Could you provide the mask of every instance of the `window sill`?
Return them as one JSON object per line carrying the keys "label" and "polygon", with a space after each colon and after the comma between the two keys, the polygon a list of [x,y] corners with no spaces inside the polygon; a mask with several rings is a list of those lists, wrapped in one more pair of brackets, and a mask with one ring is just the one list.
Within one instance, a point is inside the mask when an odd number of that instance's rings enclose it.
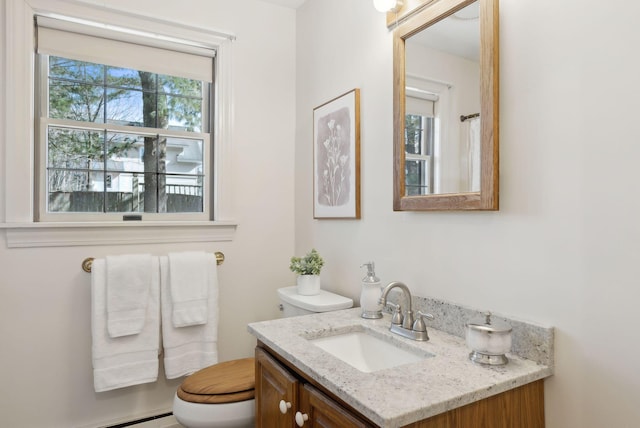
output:
{"label": "window sill", "polygon": [[231,222],[210,221],[192,222],[156,222],[114,222],[92,223],[0,223],[0,229],[5,229],[8,248],[62,247],[69,246],[145,244],[169,243],[209,242],[232,241],[237,227],[237,223]]}

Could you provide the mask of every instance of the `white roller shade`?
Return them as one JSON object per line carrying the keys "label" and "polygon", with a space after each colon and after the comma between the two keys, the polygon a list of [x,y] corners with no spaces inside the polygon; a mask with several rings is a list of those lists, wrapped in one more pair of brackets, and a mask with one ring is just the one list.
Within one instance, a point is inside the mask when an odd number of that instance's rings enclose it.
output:
{"label": "white roller shade", "polygon": [[434,101],[418,98],[407,96],[406,99],[405,106],[406,114],[417,115],[428,117],[435,117],[435,108]]}
{"label": "white roller shade", "polygon": [[214,49],[187,42],[156,35],[149,35],[129,29],[121,29],[97,23],[83,23],[42,16],[37,16],[37,53],[114,66],[204,81],[212,83]]}
{"label": "white roller shade", "polygon": [[427,117],[435,117],[436,102],[439,100],[439,95],[433,92],[417,88],[407,86],[405,89],[406,93],[406,100],[405,102],[406,114],[415,114]]}

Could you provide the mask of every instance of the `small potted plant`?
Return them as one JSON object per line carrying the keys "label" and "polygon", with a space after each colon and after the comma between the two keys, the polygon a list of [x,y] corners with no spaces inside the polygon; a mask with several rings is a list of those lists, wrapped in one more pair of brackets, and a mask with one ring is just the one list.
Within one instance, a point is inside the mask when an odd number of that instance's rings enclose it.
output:
{"label": "small potted plant", "polygon": [[297,278],[297,288],[298,294],[305,295],[315,295],[320,293],[320,276],[321,269],[324,265],[324,261],[318,252],[313,248],[305,257],[291,257],[290,270],[298,275]]}

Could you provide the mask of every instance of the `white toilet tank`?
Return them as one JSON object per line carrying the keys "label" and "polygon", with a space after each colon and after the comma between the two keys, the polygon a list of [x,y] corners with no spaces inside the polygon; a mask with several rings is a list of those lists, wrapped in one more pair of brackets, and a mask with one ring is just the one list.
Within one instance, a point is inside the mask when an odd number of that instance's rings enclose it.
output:
{"label": "white toilet tank", "polygon": [[353,300],[349,298],[321,289],[319,294],[315,295],[299,295],[295,286],[281,288],[277,290],[281,305],[282,317],[289,317],[308,314],[332,311],[350,308],[353,306]]}

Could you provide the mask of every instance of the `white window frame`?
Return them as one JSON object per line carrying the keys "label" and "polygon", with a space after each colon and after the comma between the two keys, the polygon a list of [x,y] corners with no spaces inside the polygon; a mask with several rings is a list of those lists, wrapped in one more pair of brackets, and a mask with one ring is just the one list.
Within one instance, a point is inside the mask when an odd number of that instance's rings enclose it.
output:
{"label": "white window frame", "polygon": [[[4,174],[0,182],[0,228],[5,229],[8,247],[24,247],[150,243],[232,241],[237,225],[232,214],[231,154],[232,104],[231,59],[233,35],[142,16],[103,7],[93,7],[82,1],[52,2],[45,0],[18,0],[0,2],[3,9],[0,18],[3,22],[5,42],[0,53],[0,63],[4,77],[0,93],[4,102],[0,109],[0,160],[3,164]],[[194,40],[214,46],[217,52],[216,73],[213,91],[216,95],[210,137],[215,141],[212,166],[213,220],[190,221],[94,222],[37,222],[35,204],[36,169],[34,154],[36,150],[34,135],[35,69],[33,18],[36,14],[53,16],[57,14],[100,22],[116,22],[126,27],[188,40]]]}

